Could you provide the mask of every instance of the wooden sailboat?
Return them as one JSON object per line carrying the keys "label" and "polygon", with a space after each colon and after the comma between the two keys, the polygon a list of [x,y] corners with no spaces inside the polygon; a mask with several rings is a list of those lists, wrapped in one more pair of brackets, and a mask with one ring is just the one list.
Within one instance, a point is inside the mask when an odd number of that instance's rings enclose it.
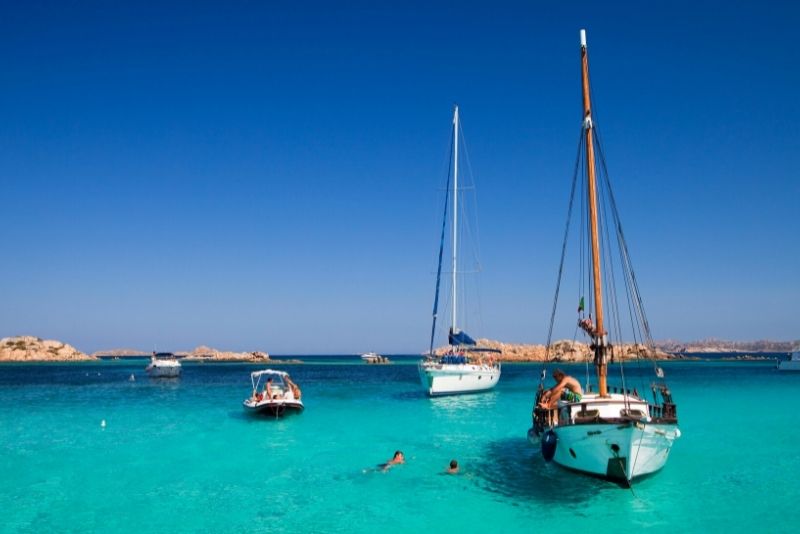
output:
{"label": "wooden sailboat", "polygon": [[434,353],[433,348],[438,310],[439,291],[442,269],[443,250],[447,217],[448,198],[445,199],[444,218],[442,228],[432,322],[430,350],[426,358],[420,362],[418,370],[422,387],[429,396],[436,396],[479,392],[491,389],[498,383],[501,372],[500,362],[495,362],[493,357],[485,357],[485,353],[496,352],[496,350],[479,348],[471,337],[457,326],[458,314],[458,276],[459,184],[458,180],[459,114],[458,106],[455,105],[453,119],[453,154],[452,165],[453,173],[452,190],[447,192],[452,200],[452,287],[451,320],[448,338],[449,352],[438,358]]}
{"label": "wooden sailboat", "polygon": [[[576,181],[579,167],[585,168],[586,190],[585,202],[588,206],[588,244],[591,267],[587,272],[592,293],[589,308],[595,314],[579,318],[579,326],[590,339],[597,384],[596,390],[584,393],[581,398],[560,400],[553,409],[552,403],[541,403],[545,390],[540,384],[533,412],[533,425],[529,432],[529,439],[541,447],[544,457],[572,470],[629,483],[635,478],[658,471],[665,465],[673,443],[681,434],[677,426],[677,411],[669,390],[663,381],[642,387],[642,394],[627,385],[621,372],[622,387],[609,387],[607,377],[609,364],[613,363],[616,342],[611,344],[604,311],[604,281],[614,281],[613,273],[603,272],[601,262],[611,255],[602,253],[601,246],[610,242],[609,235],[613,231],[620,247],[620,264],[623,272],[632,320],[639,325],[631,331],[642,333],[643,341],[652,346],[652,341],[636,283],[607,175],[605,182],[598,183],[595,148],[597,143],[592,114],[588,58],[585,29],[580,31],[583,108],[582,143],[585,149],[584,165],[576,167]],[[605,224],[599,223],[602,198],[611,206],[611,216],[605,218]],[[619,308],[613,295],[610,308],[618,314]],[[617,316],[607,323],[622,328]],[[663,379],[663,370],[655,366],[656,378]],[[601,185],[607,188],[600,200],[598,190]],[[578,313],[583,313],[584,303],[581,295]],[[567,241],[566,235],[562,252],[562,269]],[[605,164],[600,150],[601,168],[605,173]],[[556,309],[554,304],[550,332],[552,337],[552,327]],[[576,189],[573,181],[573,196]]]}

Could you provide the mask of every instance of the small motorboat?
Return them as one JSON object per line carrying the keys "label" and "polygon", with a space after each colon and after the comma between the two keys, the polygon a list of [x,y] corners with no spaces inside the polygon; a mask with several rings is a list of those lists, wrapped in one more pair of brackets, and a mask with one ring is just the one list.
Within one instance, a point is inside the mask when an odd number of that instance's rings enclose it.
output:
{"label": "small motorboat", "polygon": [[304,409],[300,388],[294,383],[286,372],[268,369],[251,372],[252,396],[242,402],[246,411],[256,414],[266,414],[277,418],[289,413],[301,413]]}
{"label": "small motorboat", "polygon": [[150,363],[145,369],[149,376],[155,378],[176,378],[180,376],[182,367],[179,361],[173,353],[165,352],[159,353],[153,352]]}
{"label": "small motorboat", "polygon": [[390,363],[389,358],[378,354],[374,352],[369,352],[361,355],[361,359],[365,362],[369,364],[373,364]]}
{"label": "small motorboat", "polygon": [[800,371],[800,348],[791,353],[789,360],[779,360],[777,365],[777,369],[781,371]]}

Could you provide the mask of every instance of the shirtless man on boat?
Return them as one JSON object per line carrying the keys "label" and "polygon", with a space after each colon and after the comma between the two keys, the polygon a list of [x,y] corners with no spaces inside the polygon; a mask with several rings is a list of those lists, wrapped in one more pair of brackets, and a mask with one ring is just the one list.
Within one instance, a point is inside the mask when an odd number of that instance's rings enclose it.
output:
{"label": "shirtless man on boat", "polygon": [[559,400],[564,400],[570,402],[577,402],[581,400],[583,393],[580,383],[574,378],[565,374],[561,369],[556,369],[553,373],[553,377],[557,384],[543,393],[539,406],[544,409],[555,409]]}

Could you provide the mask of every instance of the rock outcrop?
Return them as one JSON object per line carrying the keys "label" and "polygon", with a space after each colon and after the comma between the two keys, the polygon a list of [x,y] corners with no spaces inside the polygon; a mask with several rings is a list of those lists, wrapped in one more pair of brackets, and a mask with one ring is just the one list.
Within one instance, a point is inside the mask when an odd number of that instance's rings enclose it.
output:
{"label": "rock outcrop", "polygon": [[152,353],[136,349],[129,349],[124,348],[120,349],[101,350],[94,352],[91,356],[96,358],[103,357],[149,357]]}
{"label": "rock outcrop", "polygon": [[796,347],[800,346],[800,340],[790,341],[774,341],[768,340],[746,341],[729,341],[712,338],[702,340],[686,342],[671,340],[667,340],[656,342],[656,346],[662,349],[670,352],[695,353],[714,353],[737,352],[749,353],[758,352],[790,352]]}
{"label": "rock outcrop", "polygon": [[240,362],[244,361],[249,362],[265,362],[270,360],[269,355],[265,352],[260,351],[244,352],[238,352],[222,351],[205,346],[197,346],[194,350],[184,353],[176,353],[177,355],[182,356],[188,361],[221,361]]}
{"label": "rock outcrop", "polygon": [[77,350],[72,346],[59,341],[47,340],[31,336],[19,336],[15,337],[8,337],[0,339],[0,361],[34,362],[41,361],[81,361],[94,360],[95,358]]}
{"label": "rock outcrop", "polygon": [[[514,344],[485,339],[477,340],[478,346],[499,350],[498,360],[509,362],[538,362],[542,361],[583,362],[592,357],[592,351],[587,343],[564,340],[557,341],[552,344],[548,354],[545,345],[533,344]],[[623,360],[630,360],[638,357],[646,359],[664,360],[669,359],[683,359],[682,356],[670,354],[659,349],[653,350],[641,344],[621,344],[613,347],[614,357]],[[439,347],[435,352],[440,355],[446,351],[448,347]]]}

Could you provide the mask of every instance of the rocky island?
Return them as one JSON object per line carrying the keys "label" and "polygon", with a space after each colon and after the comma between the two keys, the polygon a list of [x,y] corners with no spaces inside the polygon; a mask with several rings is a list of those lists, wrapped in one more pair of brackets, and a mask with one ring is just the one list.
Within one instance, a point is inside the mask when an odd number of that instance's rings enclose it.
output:
{"label": "rocky island", "polygon": [[221,351],[216,349],[205,346],[197,346],[194,350],[187,352],[178,352],[175,354],[187,361],[220,362],[263,362],[270,361],[270,357],[267,353],[262,351],[242,352]]}
{"label": "rocky island", "polygon": [[[252,351],[244,352],[224,351],[201,345],[190,351],[179,351],[173,352],[177,357],[187,361],[212,362],[261,362],[270,361],[269,355],[265,352],[261,351]],[[135,358],[150,357],[152,352],[143,351],[138,349],[123,349],[100,350],[91,355],[97,358],[107,359],[112,358]]]}
{"label": "rocky island", "polygon": [[97,359],[78,350],[74,347],[59,341],[47,340],[32,336],[15,336],[0,339],[0,361],[14,362],[73,361],[91,361]]}
{"label": "rocky island", "polygon": [[685,342],[670,340],[655,342],[660,349],[671,352],[692,353],[724,353],[728,352],[751,353],[767,352],[768,353],[791,352],[796,347],[800,346],[800,340],[780,342],[780,341],[763,340],[751,341],[727,341],[713,338],[689,342]]}
{"label": "rocky island", "polygon": [[[592,353],[589,344],[570,340],[563,340],[554,342],[548,355],[545,345],[537,344],[515,344],[486,339],[478,339],[477,346],[499,350],[498,360],[505,362],[541,362],[549,360],[559,362],[582,362],[591,358]],[[632,360],[637,358],[637,353],[640,358],[655,360],[692,359],[679,354],[672,354],[659,349],[653,350],[641,344],[621,344],[613,347],[614,358],[622,360]],[[435,352],[440,355],[446,351],[448,347],[439,347]]]}

